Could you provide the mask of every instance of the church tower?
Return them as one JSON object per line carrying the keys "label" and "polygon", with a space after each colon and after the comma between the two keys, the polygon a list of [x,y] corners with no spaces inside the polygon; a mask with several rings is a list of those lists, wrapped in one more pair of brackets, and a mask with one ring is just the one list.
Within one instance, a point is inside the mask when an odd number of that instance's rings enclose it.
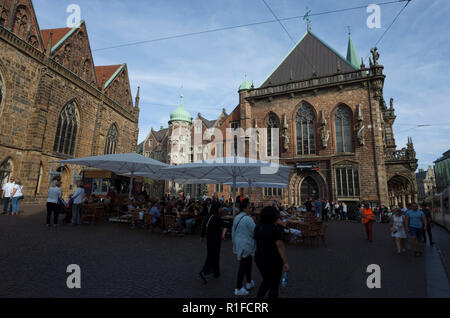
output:
{"label": "church tower", "polygon": [[169,128],[168,151],[168,165],[177,165],[187,163],[189,162],[190,151],[191,147],[191,134],[192,118],[189,112],[184,109],[182,101],[183,101],[183,96],[180,97],[180,106],[170,114]]}

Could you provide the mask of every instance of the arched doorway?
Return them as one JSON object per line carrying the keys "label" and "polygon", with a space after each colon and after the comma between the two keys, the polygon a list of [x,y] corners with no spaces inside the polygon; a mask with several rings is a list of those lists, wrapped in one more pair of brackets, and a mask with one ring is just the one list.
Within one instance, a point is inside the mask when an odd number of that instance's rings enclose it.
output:
{"label": "arched doorway", "polygon": [[302,181],[300,189],[300,193],[301,203],[305,202],[310,198],[314,199],[318,199],[319,197],[320,192],[319,191],[319,187],[316,181],[310,176],[308,176]]}
{"label": "arched doorway", "polygon": [[318,199],[325,199],[329,198],[327,184],[323,175],[319,172],[314,171],[314,172],[308,171],[310,172],[301,172],[294,174],[291,178],[289,194],[289,204],[293,204],[296,206],[300,206],[307,201],[308,198]]}
{"label": "arched doorway", "polygon": [[414,199],[414,193],[412,190],[412,185],[409,179],[400,175],[396,175],[390,179],[389,178],[388,184],[389,202],[391,206],[397,206],[401,208],[406,207],[406,203],[411,203]]}

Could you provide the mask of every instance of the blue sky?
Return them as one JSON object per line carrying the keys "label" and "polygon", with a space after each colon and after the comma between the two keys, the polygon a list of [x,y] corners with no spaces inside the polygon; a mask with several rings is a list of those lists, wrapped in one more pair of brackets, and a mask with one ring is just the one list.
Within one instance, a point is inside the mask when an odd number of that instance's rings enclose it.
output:
{"label": "blue sky", "polygon": [[[141,109],[139,142],[143,141],[151,128],[167,127],[170,112],[179,106],[179,94],[184,94],[184,104],[194,118],[199,112],[208,119],[216,119],[224,107],[230,113],[238,103],[237,90],[245,74],[259,86],[293,47],[293,43],[278,23],[265,24],[108,50],[94,50],[116,45],[217,28],[270,20],[274,18],[262,0],[134,0],[127,1],[109,0],[33,0],[41,29],[65,27],[68,15],[66,9],[69,4],[78,4],[81,8],[81,18],[86,21],[95,64],[106,65],[127,62],[133,93],[141,86]],[[408,135],[413,138],[419,161],[419,168],[425,168],[450,148],[450,110],[449,106],[450,64],[450,0],[412,0],[408,6],[378,46],[381,64],[385,66],[386,79],[384,93],[387,104],[392,96],[395,100],[397,119],[394,129],[398,149],[405,147]],[[312,31],[342,55],[346,54],[348,36],[347,25],[351,26],[353,40],[359,57],[365,57],[405,3],[395,3],[381,6],[381,29],[369,29],[366,24],[369,13],[364,9],[316,16],[312,17]],[[389,0],[348,0],[344,1],[326,0],[265,0],[279,18],[305,15],[306,5],[314,13],[385,2]],[[287,30],[297,42],[307,30],[302,18],[283,22]],[[413,125],[431,124],[433,126],[419,128]]]}

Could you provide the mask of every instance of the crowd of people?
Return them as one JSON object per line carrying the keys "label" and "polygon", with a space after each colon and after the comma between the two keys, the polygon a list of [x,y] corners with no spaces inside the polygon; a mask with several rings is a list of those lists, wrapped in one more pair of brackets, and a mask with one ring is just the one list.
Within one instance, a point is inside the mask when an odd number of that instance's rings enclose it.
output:
{"label": "crowd of people", "polygon": [[[138,209],[151,215],[152,224],[166,230],[162,225],[165,216],[170,215],[175,217],[179,235],[186,235],[197,224],[200,228],[200,243],[206,242],[206,259],[198,277],[207,285],[211,275],[220,278],[220,253],[222,241],[231,238],[233,251],[239,266],[234,292],[235,296],[246,296],[255,286],[255,282],[252,278],[252,268],[254,262],[263,279],[257,293],[258,298],[267,295],[272,298],[278,297],[279,287],[283,272],[288,273],[289,267],[284,243],[285,239],[284,233],[290,233],[296,240],[301,236],[298,230],[287,228],[287,219],[295,215],[308,213],[316,216],[318,220],[325,222],[333,220],[348,220],[350,216],[346,203],[310,198],[300,206],[287,206],[275,201],[268,206],[258,207],[247,198],[237,197],[235,205],[232,198],[226,199],[215,194],[210,198],[205,195],[194,198],[179,192],[175,197],[168,194],[158,200],[150,198],[144,190],[122,200],[112,186],[104,198],[92,194],[88,196],[82,183],[78,183],[76,188],[64,201],[60,181],[55,181],[48,191],[46,225],[50,227],[53,216],[53,226],[57,226],[59,216],[63,210],[70,211],[70,215],[66,216],[66,221],[73,225],[80,225],[82,221],[83,207],[90,204],[101,203],[112,211],[115,207],[122,216]],[[428,239],[433,246],[431,228],[432,220],[431,211],[426,205],[408,204],[405,208],[378,206],[372,209],[368,203],[363,203],[358,212],[369,242],[373,241],[373,222],[388,223],[398,254],[404,253],[409,238],[415,255],[420,257],[423,253],[423,244]],[[11,215],[17,215],[23,195],[21,181],[11,177],[9,182],[3,186],[1,197],[4,203],[3,214],[7,213],[11,204]]]}
{"label": "crowd of people", "polygon": [[[401,254],[405,252],[407,243],[411,240],[414,256],[423,256],[424,245],[427,241],[427,235],[431,247],[434,244],[432,234],[432,216],[431,211],[428,206],[424,203],[420,205],[414,203],[407,204],[405,208],[394,207],[390,212],[387,208],[384,214],[388,219],[390,231],[395,243],[397,254]],[[361,209],[361,215],[368,241],[372,243],[373,237],[373,228],[372,224],[378,220],[382,223],[380,214],[383,214],[383,210],[377,212],[378,207],[374,211],[370,208],[368,203],[365,203]]]}

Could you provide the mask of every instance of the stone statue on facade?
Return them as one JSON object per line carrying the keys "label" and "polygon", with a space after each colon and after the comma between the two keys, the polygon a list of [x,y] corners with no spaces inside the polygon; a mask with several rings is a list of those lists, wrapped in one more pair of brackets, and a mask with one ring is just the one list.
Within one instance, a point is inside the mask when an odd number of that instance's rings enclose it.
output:
{"label": "stone statue on facade", "polygon": [[323,111],[321,111],[320,114],[320,136],[323,148],[327,148],[328,146],[328,142],[330,138],[330,134],[328,129],[327,128],[327,122],[323,113]]}
{"label": "stone statue on facade", "polygon": [[378,63],[378,60],[380,56],[378,52],[376,47],[374,48],[372,48],[371,51],[373,59],[373,62],[374,66],[380,65]]}
{"label": "stone statue on facade", "polygon": [[287,118],[285,113],[284,115],[283,122],[283,128],[282,139],[283,147],[284,151],[289,151],[289,145],[290,141],[289,134],[288,130],[289,126],[287,122]]}
{"label": "stone statue on facade", "polygon": [[361,146],[365,145],[364,133],[365,127],[364,122],[363,124],[363,119],[360,105],[357,105],[357,139],[360,147]]}
{"label": "stone statue on facade", "polygon": [[390,110],[393,110],[394,108],[394,100],[392,97],[390,100]]}

